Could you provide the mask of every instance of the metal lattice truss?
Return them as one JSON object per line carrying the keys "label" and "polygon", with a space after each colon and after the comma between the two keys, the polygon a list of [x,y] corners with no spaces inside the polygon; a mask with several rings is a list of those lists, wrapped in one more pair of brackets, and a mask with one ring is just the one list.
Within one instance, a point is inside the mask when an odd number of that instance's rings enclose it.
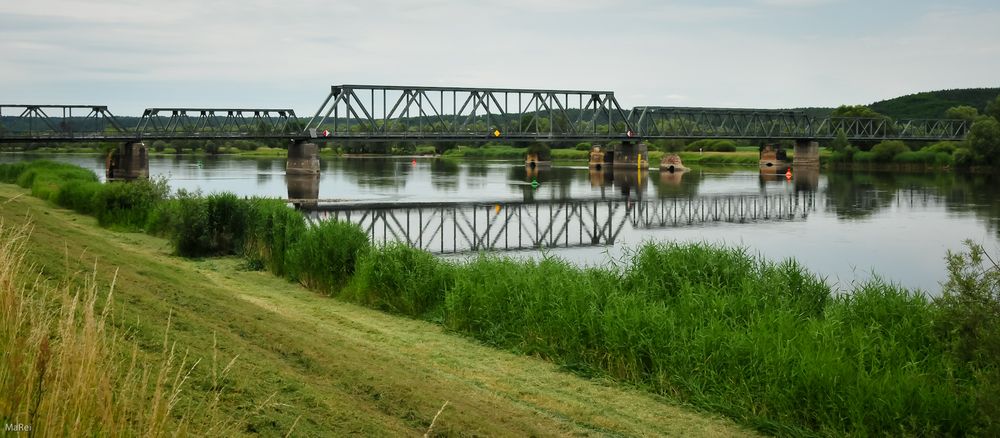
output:
{"label": "metal lattice truss", "polygon": [[90,105],[0,105],[0,139],[7,141],[67,141],[100,140],[110,137],[130,138],[131,134],[116,119],[106,106]]}
{"label": "metal lattice truss", "polygon": [[424,139],[443,141],[479,139],[538,140],[629,139],[634,132],[612,92],[606,91],[541,90],[525,89],[427,87],[414,87],[363,85],[342,85],[333,87],[327,99],[305,127],[312,137],[377,141]]}
{"label": "metal lattice truss", "polygon": [[851,117],[829,118],[815,118],[798,111],[778,110],[671,107],[646,107],[633,107],[628,117],[639,137],[651,139],[664,138],[688,139],[709,138],[744,139],[832,139],[842,130],[850,140],[904,139],[933,141],[940,140],[960,140],[965,138],[969,128],[966,120],[918,119],[893,121],[883,118],[859,118]]}
{"label": "metal lattice truss", "polygon": [[277,138],[285,139],[300,133],[302,128],[297,119],[294,111],[290,109],[237,109],[199,108],[150,108],[145,110],[136,128],[136,136],[141,139],[211,139],[254,138],[258,139]]}
{"label": "metal lattice truss", "polygon": [[521,203],[500,202],[491,204],[475,203],[324,205],[303,208],[310,221],[341,220],[359,225],[375,243],[401,242],[435,253],[460,253],[484,250],[500,250],[504,251],[614,245],[627,225],[633,229],[648,229],[689,226],[723,222],[738,223],[797,220],[805,219],[816,208],[813,194],[756,195],[683,198],[631,201],[624,200],[564,201]]}

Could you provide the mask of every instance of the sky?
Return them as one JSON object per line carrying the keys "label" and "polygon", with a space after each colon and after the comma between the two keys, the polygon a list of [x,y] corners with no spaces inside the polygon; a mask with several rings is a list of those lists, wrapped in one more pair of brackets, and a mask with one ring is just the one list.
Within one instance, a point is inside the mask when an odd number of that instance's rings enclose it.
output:
{"label": "sky", "polygon": [[314,113],[335,84],[364,84],[612,90],[623,108],[642,105],[776,108],[862,104],[921,91],[1000,85],[1000,1],[754,0],[747,1],[461,0],[388,1],[254,0],[0,0],[0,104],[107,104],[115,115],[138,115],[147,107],[248,107],[293,108],[300,116]]}

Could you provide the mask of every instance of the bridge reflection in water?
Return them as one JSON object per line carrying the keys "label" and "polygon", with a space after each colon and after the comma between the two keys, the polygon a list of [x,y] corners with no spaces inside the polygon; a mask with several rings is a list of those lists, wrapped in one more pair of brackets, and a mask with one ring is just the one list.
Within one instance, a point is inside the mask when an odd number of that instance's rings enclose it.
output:
{"label": "bridge reflection in water", "polygon": [[731,223],[805,220],[816,208],[815,194],[811,191],[777,194],[720,195],[650,199],[573,199],[520,202],[502,201],[492,202],[366,203],[356,204],[300,202],[298,206],[312,222],[334,219],[357,223],[375,243],[402,242],[435,253],[458,253],[491,250],[503,251],[614,245],[626,227],[633,229],[653,229]]}

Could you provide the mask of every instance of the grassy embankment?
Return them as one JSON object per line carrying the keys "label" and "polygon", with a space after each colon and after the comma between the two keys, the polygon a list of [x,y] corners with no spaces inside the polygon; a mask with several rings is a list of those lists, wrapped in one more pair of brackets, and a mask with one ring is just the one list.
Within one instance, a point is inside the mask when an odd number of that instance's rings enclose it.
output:
{"label": "grassy embankment", "polygon": [[793,262],[771,263],[737,250],[700,246],[646,245],[617,269],[579,269],[554,258],[536,262],[484,257],[458,265],[403,246],[371,248],[358,228],[333,222],[307,229],[298,215],[274,201],[242,201],[229,194],[203,198],[185,197],[159,202],[145,227],[169,234],[178,252],[190,255],[243,254],[247,262],[329,294],[380,309],[432,321],[496,346],[545,358],[581,373],[607,377],[723,414],[763,431],[787,434],[958,434],[995,432],[998,404],[1000,333],[998,319],[1000,276],[994,267],[984,268],[980,254],[949,256],[951,276],[942,299],[931,301],[880,281],[860,285],[848,295],[833,296],[828,286]]}
{"label": "grassy embankment", "polygon": [[[191,370],[160,429],[168,433],[181,428],[196,436],[223,428],[222,433],[307,436],[360,435],[418,435],[424,433],[444,402],[450,402],[434,424],[434,433],[506,436],[591,434],[735,436],[748,434],[730,422],[684,409],[639,390],[623,388],[602,379],[588,380],[563,372],[548,362],[496,350],[448,333],[438,324],[393,316],[322,296],[266,272],[247,271],[247,259],[230,257],[192,260],[173,256],[174,246],[166,240],[145,234],[102,229],[94,219],[56,208],[12,185],[0,185],[0,220],[12,227],[30,221],[34,229],[27,244],[26,261],[37,267],[42,278],[60,286],[46,306],[60,309],[62,295],[84,285],[96,266],[96,290],[106,291],[114,280],[113,308],[105,332],[83,331],[79,346],[108,342],[108,353],[93,359],[90,374],[126,384],[133,344],[139,363],[164,364],[164,336],[175,344],[173,370]],[[67,189],[93,177],[65,165],[36,166],[34,180],[22,179],[34,192],[58,203],[69,198]],[[152,411],[152,398],[129,399],[128,385],[83,394],[105,401],[105,408],[143,413]],[[112,422],[98,428],[75,429],[82,434],[149,435],[143,424]],[[33,433],[63,435],[32,415],[7,409],[8,404],[1,404],[0,418],[34,425]],[[36,346],[39,337],[17,332],[3,340]],[[75,379],[47,380],[42,387],[46,393],[74,383]],[[272,268],[277,267],[275,246],[256,248]],[[158,367],[150,367],[150,383],[141,394],[153,397]],[[104,219],[111,226],[128,230],[136,215],[123,220]],[[31,270],[18,270],[18,283],[35,281]],[[83,418],[88,426],[106,418],[97,414]],[[8,403],[17,392],[3,391],[0,402]],[[5,181],[10,181],[10,166],[0,166]],[[94,309],[98,316],[105,311],[99,298]],[[33,361],[19,363],[23,369],[36,369]],[[189,225],[205,224],[196,213]],[[15,363],[4,356],[3,372]],[[23,357],[37,357],[36,350],[23,351]],[[54,193],[53,182],[68,182]],[[80,406],[66,399],[65,410]],[[123,398],[100,399],[109,393]],[[113,205],[129,197],[118,195]],[[232,361],[228,374],[220,371]],[[91,212],[107,210],[92,206]],[[305,256],[308,248],[296,249]]]}

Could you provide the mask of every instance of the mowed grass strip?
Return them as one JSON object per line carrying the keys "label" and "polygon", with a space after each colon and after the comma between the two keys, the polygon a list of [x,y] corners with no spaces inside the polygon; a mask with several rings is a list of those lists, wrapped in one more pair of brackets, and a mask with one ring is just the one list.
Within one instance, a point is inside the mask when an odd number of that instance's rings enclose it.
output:
{"label": "mowed grass strip", "polygon": [[339,436],[349,434],[376,436],[421,436],[445,401],[450,402],[435,424],[435,435],[529,436],[534,435],[742,436],[752,434],[726,420],[675,405],[647,393],[562,372],[552,363],[495,350],[445,332],[439,325],[385,314],[318,295],[265,272],[244,271],[242,259],[227,258],[192,261],[169,255],[173,249],[167,240],[136,233],[119,233],[99,228],[95,219],[53,207],[12,185],[0,185],[0,218],[14,225],[30,219],[34,225],[28,257],[51,279],[65,279],[75,272],[92,272],[96,260],[99,281],[109,284],[117,268],[115,326],[128,331],[150,359],[160,352],[169,319],[169,338],[188,352],[190,361],[227,363],[235,357],[234,369],[214,385],[211,366],[196,367],[173,414],[184,415],[193,433],[215,420],[198,416],[197,407],[221,389],[220,412],[240,421],[239,431],[246,434],[310,436]]}

